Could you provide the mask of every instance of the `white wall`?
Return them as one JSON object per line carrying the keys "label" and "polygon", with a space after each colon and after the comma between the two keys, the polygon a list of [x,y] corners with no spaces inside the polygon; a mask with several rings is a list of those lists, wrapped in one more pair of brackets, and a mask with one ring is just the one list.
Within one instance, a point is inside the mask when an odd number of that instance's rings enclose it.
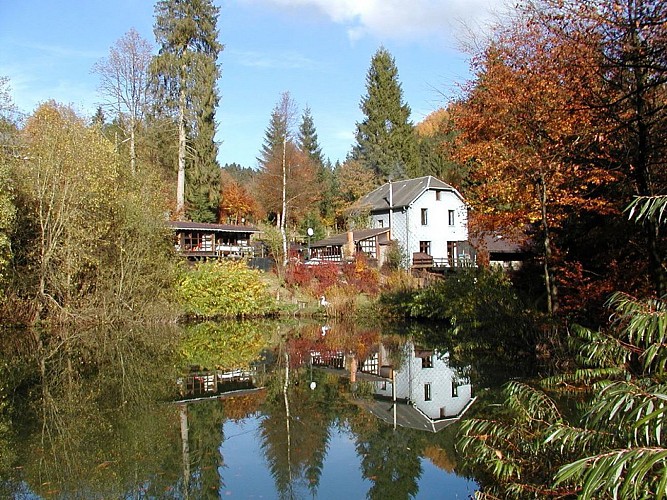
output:
{"label": "white wall", "polygon": [[[404,250],[411,260],[413,253],[420,251],[420,241],[430,241],[430,254],[436,259],[447,259],[447,242],[454,241],[467,241],[468,237],[467,224],[467,208],[463,201],[453,191],[440,191],[440,200],[436,199],[436,189],[429,189],[420,195],[407,209],[395,209],[392,215],[392,239],[398,240]],[[373,228],[389,227],[389,215],[388,211],[372,214]],[[421,225],[421,209],[427,209],[427,225]],[[448,210],[454,210],[454,225],[449,225]]]}
{"label": "white wall", "polygon": [[[458,381],[457,386],[457,396],[452,395],[452,381],[457,381],[457,375],[448,365],[447,359],[439,356],[436,351],[433,356],[433,366],[429,368],[422,368],[422,361],[420,357],[415,356],[414,346],[410,343],[406,345],[408,352],[408,359],[399,371],[395,371],[396,391],[397,398],[409,400],[426,415],[433,420],[442,418],[442,409],[444,409],[444,417],[456,417],[461,413],[472,399],[472,385],[466,381]],[[391,383],[385,385],[376,385],[376,393],[384,397],[392,397]],[[424,384],[430,384],[431,400],[426,402]]]}

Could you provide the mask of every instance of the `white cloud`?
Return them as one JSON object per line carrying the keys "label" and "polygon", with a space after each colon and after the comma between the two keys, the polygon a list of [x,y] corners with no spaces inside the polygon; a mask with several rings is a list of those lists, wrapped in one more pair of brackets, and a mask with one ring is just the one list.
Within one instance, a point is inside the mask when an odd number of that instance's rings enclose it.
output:
{"label": "white cloud", "polygon": [[276,54],[254,51],[246,51],[232,50],[225,53],[234,57],[241,66],[268,69],[274,69],[278,68],[285,69],[315,68],[322,64],[312,59],[307,58],[297,52],[289,51]]}
{"label": "white cloud", "polygon": [[467,36],[468,32],[478,32],[494,19],[494,12],[501,10],[505,0],[256,0],[284,8],[297,8],[302,7],[315,8],[335,22],[344,25],[347,29],[349,37],[353,40],[369,35],[385,39],[410,40],[435,40],[452,42],[462,36]]}

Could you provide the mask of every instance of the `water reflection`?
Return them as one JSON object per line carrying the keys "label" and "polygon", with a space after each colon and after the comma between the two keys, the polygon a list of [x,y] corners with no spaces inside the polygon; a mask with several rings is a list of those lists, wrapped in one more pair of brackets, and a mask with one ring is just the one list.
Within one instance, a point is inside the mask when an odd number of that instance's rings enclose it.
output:
{"label": "water reflection", "polygon": [[[382,335],[380,328],[361,328],[356,325],[292,325],[261,323],[253,327],[248,324],[205,325],[183,330],[75,333],[55,345],[40,344],[25,350],[22,369],[12,368],[11,381],[20,392],[0,413],[3,418],[12,417],[9,432],[3,434],[0,419],[0,451],[15,450],[6,467],[0,460],[0,496],[35,495],[50,498],[218,498],[222,496],[284,498],[392,497],[397,498],[440,496],[444,488],[463,499],[472,493],[475,483],[456,475],[458,460],[453,448],[456,424],[452,424],[473,398],[465,375],[446,367],[447,358],[436,350],[426,351],[404,337]],[[382,412],[391,414],[393,419],[379,418]]]}

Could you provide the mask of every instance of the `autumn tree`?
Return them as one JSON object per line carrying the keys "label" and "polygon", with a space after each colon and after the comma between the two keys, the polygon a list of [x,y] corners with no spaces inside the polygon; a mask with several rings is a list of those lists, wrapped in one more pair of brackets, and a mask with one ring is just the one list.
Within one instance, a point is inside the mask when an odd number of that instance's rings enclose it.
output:
{"label": "autumn tree", "polygon": [[336,196],[334,200],[335,205],[336,221],[342,227],[349,228],[349,208],[361,197],[371,191],[376,187],[376,178],[374,174],[364,166],[360,161],[349,159],[342,164],[338,165],[334,172],[335,178]]}
{"label": "autumn tree", "polygon": [[319,198],[319,192],[316,184],[315,167],[310,157],[298,148],[293,138],[294,121],[296,114],[296,105],[288,92],[282,94],[279,103],[274,107],[259,160],[261,171],[258,181],[258,193],[262,204],[267,212],[275,214],[276,226],[281,232],[283,247],[283,262],[287,260],[287,222],[293,224],[302,217]]}
{"label": "autumn tree", "polygon": [[220,222],[224,222],[236,224],[253,220],[257,220],[259,215],[259,209],[255,200],[244,186],[236,180],[230,174],[223,170],[221,173],[221,187],[219,212],[220,216]]}
{"label": "autumn tree", "polygon": [[15,289],[37,304],[38,320],[57,318],[71,320],[81,318],[111,321],[145,315],[153,307],[159,308],[164,316],[170,277],[169,243],[162,219],[164,211],[158,183],[154,184],[149,173],[145,173],[140,181],[122,168],[114,144],[103,137],[98,127],[90,127],[69,108],[51,102],[41,105],[27,121],[20,134],[25,155],[13,163],[20,202],[16,207],[24,227],[30,228],[16,244],[23,257],[15,270],[21,277]]}
{"label": "autumn tree", "polygon": [[418,170],[418,161],[413,126],[409,120],[411,111],[409,106],[403,102],[403,92],[398,77],[398,72],[393,56],[382,46],[373,56],[366,78],[367,94],[361,98],[360,107],[365,117],[361,122],[356,124],[356,143],[353,149],[353,158],[360,161],[382,181],[390,177],[394,179],[412,177]]}
{"label": "autumn tree", "polygon": [[[158,97],[165,112],[175,112],[178,129],[178,169],[176,207],[176,215],[181,218],[186,210],[185,203],[187,194],[192,206],[187,210],[199,220],[213,221],[216,217],[219,188],[218,183],[217,146],[214,141],[215,129],[215,108],[218,102],[216,83],[220,73],[217,58],[223,47],[218,41],[217,21],[219,10],[210,0],[198,0],[190,2],[182,2],[178,0],[160,0],[155,7],[156,19],[154,30],[160,49],[152,63],[151,70],[157,83]],[[190,185],[186,194],[186,162],[188,166]]]}
{"label": "autumn tree", "polygon": [[[99,90],[104,100],[105,107],[113,112],[118,123],[129,141],[130,163],[131,172],[136,172],[136,138],[137,130],[147,111],[153,97],[150,88],[149,68],[152,58],[152,46],[148,41],[142,38],[133,27],[111,47],[108,57],[98,62],[93,69],[101,78]],[[96,118],[104,123],[103,116],[98,113]]]}
{"label": "autumn tree", "polygon": [[11,175],[10,164],[18,152],[17,143],[18,130],[13,117],[14,107],[9,88],[9,80],[5,77],[0,77],[0,301],[2,300],[8,279],[7,277],[13,255],[12,248],[12,236],[16,219],[16,210],[14,202],[14,184]]}
{"label": "autumn tree", "polygon": [[458,159],[462,163],[471,165],[471,187],[466,193],[469,200],[476,208],[475,218],[486,218],[489,225],[498,224],[502,227],[524,227],[533,223],[538,226],[548,311],[555,314],[559,307],[557,267],[558,249],[553,237],[575,213],[592,212],[604,215],[615,210],[614,204],[602,194],[618,177],[596,162],[574,160],[582,151],[582,141],[593,145],[595,137],[591,110],[578,106],[577,96],[570,87],[561,84],[565,79],[580,81],[588,77],[586,61],[590,53],[575,51],[569,41],[554,37],[541,25],[520,18],[510,25],[499,28],[494,39],[476,62],[477,76],[464,101],[454,108],[456,126],[460,129]]}
{"label": "autumn tree", "polygon": [[[583,160],[603,164],[611,172],[618,172],[626,178],[625,189],[616,193],[621,206],[628,205],[632,195],[650,196],[664,193],[667,185],[665,162],[667,145],[666,125],[667,121],[667,5],[654,0],[600,0],[576,1],[536,0],[523,2],[523,14],[530,22],[543,25],[553,39],[567,41],[573,53],[588,54],[586,60],[580,62],[586,69],[580,82],[570,77],[562,80],[578,97],[576,105],[588,109],[595,116],[596,136],[582,148]],[[644,245],[651,286],[658,297],[667,294],[667,247],[663,229],[652,220],[647,220],[644,226]]]}

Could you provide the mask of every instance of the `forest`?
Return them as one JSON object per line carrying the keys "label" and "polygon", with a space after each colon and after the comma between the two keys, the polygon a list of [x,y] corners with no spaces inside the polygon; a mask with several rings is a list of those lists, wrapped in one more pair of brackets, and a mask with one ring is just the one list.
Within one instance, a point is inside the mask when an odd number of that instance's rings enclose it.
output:
{"label": "forest", "polygon": [[169,302],[172,263],[161,222],[165,217],[202,222],[249,223],[278,229],[283,242],[275,261],[286,262],[289,242],[313,227],[316,239],[364,222],[353,219],[349,208],[359,197],[386,180],[432,175],[458,188],[470,205],[470,236],[494,232],[521,235],[534,254],[533,267],[525,279],[538,307],[560,321],[597,326],[607,317],[603,305],[612,292],[621,290],[640,297],[662,297],[666,292],[665,235],[656,217],[637,224],[628,217],[627,207],[636,199],[665,195],[665,14],[663,6],[649,1],[625,3],[532,1],[520,3],[471,57],[474,78],[464,86],[462,95],[413,125],[393,56],[382,46],[373,56],[366,77],[366,92],[359,101],[365,118],[356,125],[356,139],[345,161],[332,164],[322,151],[310,108],[301,110],[287,89],[279,98],[266,126],[264,145],[257,153],[258,167],[218,164],[215,115],[222,46],[216,25],[220,10],[209,1],[182,5],[162,0],[156,4],[154,30],[158,50],[131,28],[92,69],[99,76],[101,105],[93,117],[80,116],[63,104],[48,101],[26,116],[12,105],[10,80],[2,78],[2,204],[0,232],[2,299],[11,317],[42,318],[54,312],[96,315],[95,309],[147,310],[134,302],[149,295]]}
{"label": "forest", "polygon": [[318,238],[364,223],[349,210],[359,197],[388,180],[432,175],[454,186],[468,202],[470,236],[495,233],[518,234],[533,256],[518,273],[501,277],[489,272],[467,283],[439,283],[428,289],[405,288],[406,279],[386,278],[379,301],[398,315],[459,322],[476,312],[486,317],[459,328],[460,336],[474,343],[473,325],[497,325],[497,318],[529,318],[519,328],[494,331],[505,347],[550,360],[549,374],[533,384],[514,382],[507,386],[504,409],[510,424],[482,418],[467,421],[461,446],[477,459],[489,478],[488,498],[661,498],[667,495],[665,412],[667,245],[665,217],[667,202],[667,4],[654,0],[521,0],[470,55],[473,78],[462,87],[460,95],[415,125],[403,96],[396,60],[381,46],[370,61],[360,105],[365,119],[356,124],[355,141],[345,161],[332,164],[320,146],[311,108],[301,110],[287,88],[279,97],[268,121],[257,167],[218,164],[215,136],[222,44],[216,24],[221,11],[210,1],[184,2],[161,0],[155,5],[155,47],[131,28],[93,69],[100,79],[100,98],[105,102],[92,117],[83,117],[59,102],[45,102],[26,116],[13,106],[9,79],[0,78],[0,319],[3,324],[23,325],[75,321],[98,322],[176,320],[184,311],[177,299],[181,269],[164,218],[208,222],[255,224],[280,243],[270,245],[278,268],[285,272],[290,241],[302,237],[310,226]]}

